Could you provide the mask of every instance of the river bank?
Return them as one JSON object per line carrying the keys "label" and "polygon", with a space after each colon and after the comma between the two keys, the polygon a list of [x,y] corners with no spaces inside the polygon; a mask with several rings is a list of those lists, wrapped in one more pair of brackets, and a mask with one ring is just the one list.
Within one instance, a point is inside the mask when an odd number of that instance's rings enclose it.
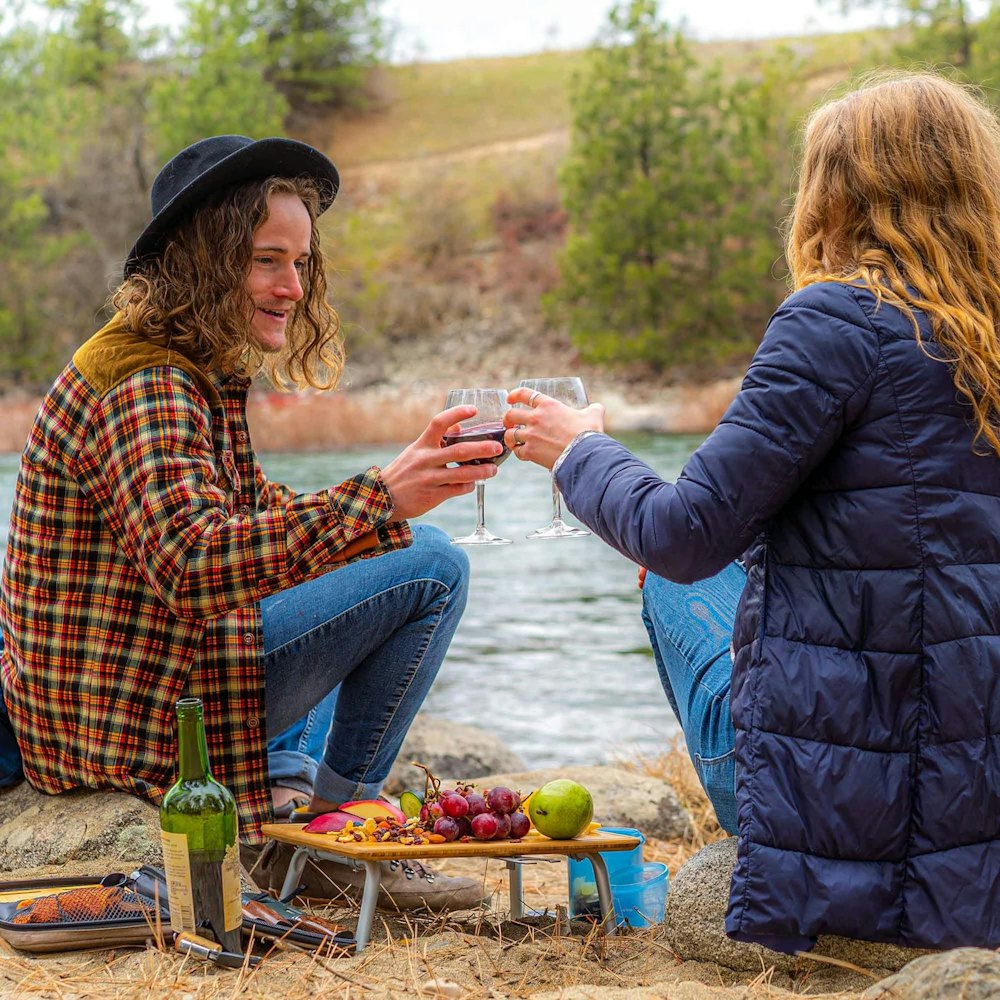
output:
{"label": "river bank", "polygon": [[[256,449],[261,452],[327,451],[362,445],[393,444],[412,440],[423,430],[430,416],[442,407],[451,382],[422,382],[415,386],[383,385],[341,389],[331,393],[286,394],[255,388],[248,403],[248,419]],[[590,381],[590,397],[606,406],[609,433],[707,434],[717,423],[739,387],[740,378],[728,378],[701,385],[683,385],[641,390]],[[2,399],[4,419],[0,425],[0,452],[21,452],[42,398],[20,394]]]}

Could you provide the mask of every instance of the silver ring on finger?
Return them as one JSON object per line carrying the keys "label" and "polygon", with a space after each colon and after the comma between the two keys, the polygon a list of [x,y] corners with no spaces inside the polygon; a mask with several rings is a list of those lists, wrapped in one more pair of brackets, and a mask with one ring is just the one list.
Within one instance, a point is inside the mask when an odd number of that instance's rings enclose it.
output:
{"label": "silver ring on finger", "polygon": [[516,448],[522,447],[525,443],[524,441],[518,439],[517,434],[517,427],[512,432],[512,437],[513,447]]}
{"label": "silver ring on finger", "polygon": [[529,397],[527,402],[529,406],[533,407],[535,403],[535,399],[542,393],[538,390],[533,390]]}

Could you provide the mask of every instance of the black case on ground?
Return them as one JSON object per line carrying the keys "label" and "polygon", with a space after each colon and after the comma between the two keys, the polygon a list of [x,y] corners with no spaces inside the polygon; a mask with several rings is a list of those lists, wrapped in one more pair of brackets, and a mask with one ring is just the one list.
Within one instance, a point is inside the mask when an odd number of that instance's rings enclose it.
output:
{"label": "black case on ground", "polygon": [[[152,866],[145,865],[129,875],[114,873],[104,876],[56,877],[0,883],[0,937],[16,948],[32,952],[53,952],[143,944],[149,939],[170,941],[172,937],[164,872]],[[314,950],[322,947],[327,955],[353,954],[357,943],[354,933],[346,929],[331,937],[300,929],[283,928],[244,916],[242,926],[244,943],[248,943],[251,937],[265,946],[269,940],[280,939],[298,947]],[[69,911],[59,903],[60,894],[75,891],[75,900],[86,902],[89,890],[101,895],[116,887],[122,890],[123,905],[114,906],[99,919],[86,919],[76,906]],[[272,908],[279,916],[294,921],[297,911],[265,896],[244,893],[244,902],[254,899]],[[44,907],[43,922],[23,922],[31,910]]]}
{"label": "black case on ground", "polygon": [[[26,951],[47,952],[141,944],[159,933],[170,936],[169,915],[164,897],[158,910],[154,901],[126,888],[124,881],[110,883],[121,885],[131,905],[113,907],[100,918],[85,918],[74,909],[68,913],[58,902],[59,895],[77,889],[74,899],[85,900],[90,889],[95,899],[108,888],[108,877],[90,876],[44,878],[0,883],[0,937],[15,947]],[[29,923],[23,921],[29,911],[44,907],[45,920]]]}

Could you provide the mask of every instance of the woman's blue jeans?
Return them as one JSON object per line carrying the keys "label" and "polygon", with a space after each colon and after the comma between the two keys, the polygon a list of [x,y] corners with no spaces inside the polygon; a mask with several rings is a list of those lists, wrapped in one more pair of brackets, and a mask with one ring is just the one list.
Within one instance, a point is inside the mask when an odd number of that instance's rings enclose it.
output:
{"label": "woman's blue jeans", "polygon": [[740,563],[732,563],[714,576],[691,585],[675,584],[648,572],[643,589],[643,620],[649,634],[661,683],[684,732],[687,748],[701,783],[715,809],[720,826],[731,834],[737,831],[735,792],[735,736],[730,710],[730,688],[732,669],[731,645],[736,609],[747,577]]}
{"label": "woman's blue jeans", "polygon": [[438,528],[415,524],[413,545],[375,558],[357,561],[261,601],[266,677],[265,710],[269,735],[268,760],[270,781],[335,802],[377,797],[406,733],[437,674],[466,603],[469,568],[468,557]]}

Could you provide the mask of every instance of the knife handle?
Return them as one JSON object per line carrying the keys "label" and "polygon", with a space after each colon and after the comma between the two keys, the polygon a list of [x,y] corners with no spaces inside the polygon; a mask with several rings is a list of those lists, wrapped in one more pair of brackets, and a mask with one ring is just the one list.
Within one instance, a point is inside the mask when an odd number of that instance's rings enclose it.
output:
{"label": "knife handle", "polygon": [[178,951],[210,962],[221,967],[237,969],[242,968],[246,962],[251,968],[260,963],[260,958],[251,955],[248,959],[241,953],[224,951],[221,945],[204,937],[188,932],[179,932],[174,935],[174,946]]}

